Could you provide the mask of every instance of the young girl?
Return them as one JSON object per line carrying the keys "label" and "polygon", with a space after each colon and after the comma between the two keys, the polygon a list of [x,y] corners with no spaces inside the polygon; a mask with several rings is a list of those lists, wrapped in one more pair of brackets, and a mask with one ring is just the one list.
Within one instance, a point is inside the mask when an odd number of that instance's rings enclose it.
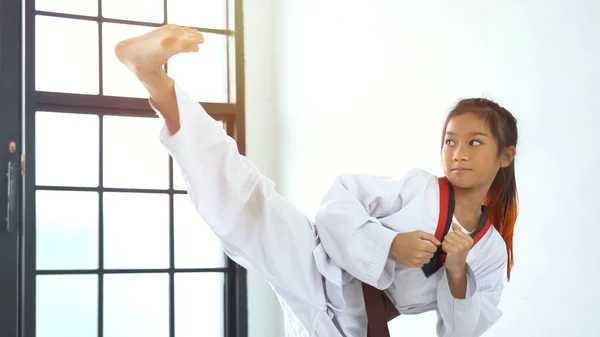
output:
{"label": "young girl", "polygon": [[508,274],[512,263],[512,230],[516,215],[516,192],[513,161],[517,137],[515,121],[508,111],[489,101],[481,99],[463,101],[449,114],[443,136],[442,157],[446,176],[440,179],[421,170],[413,170],[401,178],[385,178],[355,175],[340,176],[326,195],[314,223],[274,190],[274,184],[259,172],[253,163],[238,153],[236,144],[204,110],[164,72],[162,67],[173,55],[183,52],[198,51],[203,39],[200,33],[192,29],[168,25],[141,36],[123,41],[115,47],[115,54],[137,77],[149,92],[151,105],[165,120],[160,138],[168,151],[178,163],[197,211],[218,237],[227,255],[238,264],[261,275],[272,287],[279,298],[285,317],[287,336],[367,336],[367,327],[373,325],[378,316],[372,316],[368,323],[363,292],[364,284],[383,290],[388,301],[400,314],[416,314],[432,310],[438,311],[437,335],[447,337],[478,337],[495,323],[501,314],[497,307],[503,287],[504,273],[508,253]]}

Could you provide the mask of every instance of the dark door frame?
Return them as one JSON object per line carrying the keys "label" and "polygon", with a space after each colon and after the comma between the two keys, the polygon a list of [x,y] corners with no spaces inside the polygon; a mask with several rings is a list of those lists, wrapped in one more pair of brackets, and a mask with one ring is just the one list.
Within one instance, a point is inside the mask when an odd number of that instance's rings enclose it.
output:
{"label": "dark door frame", "polygon": [[21,0],[0,0],[0,299],[0,335],[10,337],[17,337],[19,333],[19,295],[20,291],[19,242],[21,226],[20,212],[21,184],[21,169],[20,160],[22,151],[21,130],[21,78],[22,74],[21,49]]}

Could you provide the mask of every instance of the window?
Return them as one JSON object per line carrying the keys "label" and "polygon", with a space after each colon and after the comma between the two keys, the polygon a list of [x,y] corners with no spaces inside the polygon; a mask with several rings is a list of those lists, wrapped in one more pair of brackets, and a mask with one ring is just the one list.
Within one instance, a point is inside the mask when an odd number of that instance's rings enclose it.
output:
{"label": "window", "polygon": [[[144,89],[114,56],[113,49],[118,41],[141,34],[168,23],[193,27],[204,33],[206,41],[200,53],[176,55],[165,67],[168,73],[201,104],[238,142],[240,152],[244,155],[244,93],[243,40],[241,0],[25,0],[24,31],[24,90],[20,86],[20,51],[9,43],[19,46],[18,36],[5,40],[5,25],[18,23],[6,20],[9,16],[20,17],[20,5],[3,6],[1,70],[13,69],[4,80],[13,79],[14,89],[24,97],[23,113],[2,117],[2,136],[9,127],[24,125],[23,140],[19,131],[0,137],[3,143],[13,136],[24,149],[24,204],[20,229],[24,235],[0,230],[0,241],[9,240],[14,252],[0,259],[0,266],[15,264],[14,280],[21,268],[20,299],[0,304],[1,313],[15,312],[7,318],[15,327],[20,319],[18,336],[29,337],[72,336],[85,337],[142,336],[246,336],[246,296],[245,271],[225,257],[215,237],[192,208],[177,166],[158,142],[159,120],[149,106]],[[1,298],[16,292],[0,284]],[[19,160],[20,148],[15,155],[0,153],[6,157]],[[20,100],[15,95],[13,104],[21,106]],[[8,97],[11,93],[6,89],[1,95]],[[16,254],[19,245],[23,254]]]}

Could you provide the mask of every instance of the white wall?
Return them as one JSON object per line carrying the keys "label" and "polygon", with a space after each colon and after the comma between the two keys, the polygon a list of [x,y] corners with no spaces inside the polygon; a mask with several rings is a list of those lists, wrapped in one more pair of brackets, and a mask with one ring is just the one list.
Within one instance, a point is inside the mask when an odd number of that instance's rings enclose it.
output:
{"label": "white wall", "polygon": [[[596,284],[600,271],[597,242],[600,238],[600,220],[592,213],[600,203],[600,179],[596,174],[600,164],[597,136],[600,123],[600,55],[599,22],[600,2],[557,0],[508,1],[292,0],[256,0],[246,6],[247,93],[248,109],[248,155],[279,185],[278,189],[311,216],[333,176],[342,172],[365,172],[375,174],[400,174],[415,165],[439,174],[439,143],[444,114],[461,97],[482,95],[496,100],[518,116],[520,137],[516,176],[522,204],[515,239],[516,265],[501,304],[505,316],[485,336],[600,336],[599,288]],[[252,278],[249,289],[260,289],[259,295],[250,295],[250,336],[282,336],[279,307],[260,282]],[[392,330],[401,336],[434,336],[435,314],[400,318],[392,323]]]}
{"label": "white wall", "polygon": [[[279,179],[278,117],[279,110],[276,105],[279,100],[277,70],[280,56],[277,47],[278,35],[274,28],[278,25],[278,1],[272,0],[254,0],[250,2],[245,2],[244,12],[245,28],[246,72],[246,122],[247,156],[256,163],[260,170],[278,185]],[[284,337],[282,312],[279,303],[272,290],[258,275],[252,272],[248,272],[248,328],[250,337]]]}

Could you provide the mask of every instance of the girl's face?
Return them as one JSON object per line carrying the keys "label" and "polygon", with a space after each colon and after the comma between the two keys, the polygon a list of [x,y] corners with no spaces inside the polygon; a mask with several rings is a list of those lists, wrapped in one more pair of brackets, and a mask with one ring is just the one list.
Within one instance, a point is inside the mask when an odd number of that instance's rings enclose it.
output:
{"label": "girl's face", "polygon": [[500,168],[508,166],[514,156],[514,150],[505,151],[501,158],[498,153],[498,143],[484,119],[472,113],[465,113],[454,117],[448,123],[442,149],[442,159],[445,174],[453,186],[463,189],[482,188],[489,188]]}

